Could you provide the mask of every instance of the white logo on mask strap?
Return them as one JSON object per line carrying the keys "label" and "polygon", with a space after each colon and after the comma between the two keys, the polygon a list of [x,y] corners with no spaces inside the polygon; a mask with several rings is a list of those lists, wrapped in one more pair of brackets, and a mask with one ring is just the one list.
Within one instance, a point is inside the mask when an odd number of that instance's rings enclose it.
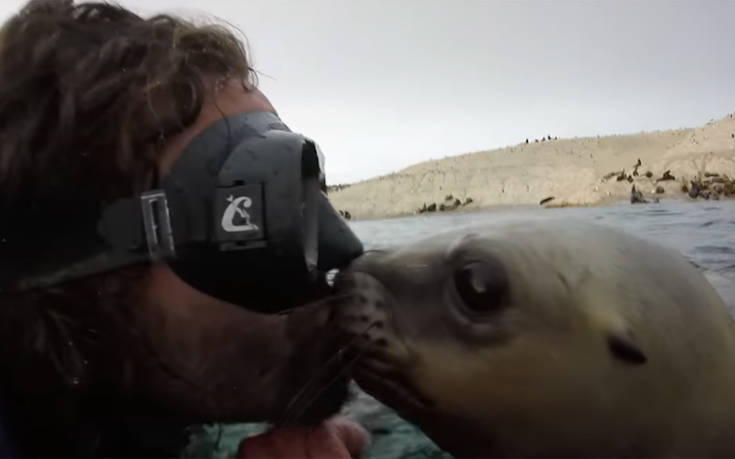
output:
{"label": "white logo on mask strap", "polygon": [[[222,219],[221,224],[223,229],[228,232],[236,232],[253,231],[258,230],[258,226],[250,222],[250,215],[245,209],[250,208],[252,204],[251,198],[244,196],[236,198],[231,194],[226,200],[230,203],[225,210]],[[245,223],[235,224],[235,219],[238,215]]]}

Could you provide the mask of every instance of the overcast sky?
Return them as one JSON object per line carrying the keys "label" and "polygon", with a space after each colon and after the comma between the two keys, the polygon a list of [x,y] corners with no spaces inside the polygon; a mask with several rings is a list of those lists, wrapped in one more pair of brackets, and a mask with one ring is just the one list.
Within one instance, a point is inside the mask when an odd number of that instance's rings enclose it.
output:
{"label": "overcast sky", "polygon": [[[142,14],[165,11],[202,18],[213,15],[234,24],[245,34],[262,87],[292,130],[314,137],[326,155],[328,183],[352,182],[388,173],[420,161],[509,145],[546,135],[563,137],[625,133],[700,125],[735,111],[735,1],[612,1],[372,0],[122,0],[118,2]],[[5,19],[24,2],[17,0],[0,0],[0,18]]]}

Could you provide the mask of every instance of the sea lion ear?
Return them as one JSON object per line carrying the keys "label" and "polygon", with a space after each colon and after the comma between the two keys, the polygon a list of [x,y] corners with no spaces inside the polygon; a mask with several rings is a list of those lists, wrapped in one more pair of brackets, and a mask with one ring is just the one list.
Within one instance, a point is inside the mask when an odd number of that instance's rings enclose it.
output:
{"label": "sea lion ear", "polygon": [[647,363],[647,357],[631,333],[627,321],[612,304],[604,304],[604,298],[612,297],[604,295],[606,287],[584,273],[578,289],[579,300],[582,304],[595,305],[584,309],[585,315],[591,326],[601,331],[605,339],[605,343],[612,357],[624,363],[631,365],[641,365]]}
{"label": "sea lion ear", "polygon": [[646,363],[647,359],[646,355],[640,348],[629,336],[614,333],[607,336],[607,347],[613,357],[624,362],[625,363],[633,365],[640,365]]}

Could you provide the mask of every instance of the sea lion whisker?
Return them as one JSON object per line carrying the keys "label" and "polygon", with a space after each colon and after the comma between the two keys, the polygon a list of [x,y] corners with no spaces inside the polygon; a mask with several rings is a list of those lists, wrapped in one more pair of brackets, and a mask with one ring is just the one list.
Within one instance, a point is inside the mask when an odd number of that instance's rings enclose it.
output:
{"label": "sea lion whisker", "polygon": [[286,419],[289,413],[297,403],[311,387],[311,385],[316,383],[322,376],[322,370],[326,371],[327,367],[333,364],[335,360],[340,358],[345,349],[351,347],[348,345],[347,347],[339,350],[324,363],[315,373],[291,399],[285,409],[283,418]]}
{"label": "sea lion whisker", "polygon": [[[317,389],[313,396],[306,400],[306,402],[302,403],[303,406],[292,416],[288,416],[284,417],[286,425],[292,421],[297,421],[311,405],[328,389],[348,372],[352,370],[352,368],[359,360],[362,356],[362,352],[358,352],[352,359],[345,364],[343,366],[335,375],[331,377],[329,381],[320,388]],[[296,411],[293,407],[291,411]]]}
{"label": "sea lion whisker", "polygon": [[[342,358],[345,353],[357,347],[360,336],[359,334],[351,339],[322,365],[315,373],[293,397],[285,409],[283,419],[285,421],[289,419],[289,415],[295,408],[300,400],[304,398],[314,384],[318,384],[330,366]],[[336,379],[344,374],[345,370],[351,368],[363,354],[365,351],[360,351],[356,356],[350,359],[343,369],[339,371],[337,376],[318,393],[319,395],[325,389],[329,387]],[[365,332],[375,325],[375,324],[370,324],[365,328]],[[310,405],[313,401],[312,399],[306,406]]]}
{"label": "sea lion whisker", "polygon": [[[292,399],[286,409],[287,412],[295,402],[308,390],[310,384],[314,383],[321,377],[320,373],[321,369],[325,369],[343,356],[345,352],[357,346],[357,342],[361,337],[357,335],[351,339],[341,348],[334,353],[327,361],[322,364],[322,368],[315,373],[305,384],[302,388]],[[374,324],[370,324],[365,329],[365,331],[369,330]]]}
{"label": "sea lion whisker", "polygon": [[313,302],[302,305],[297,306],[279,311],[276,315],[289,315],[296,311],[301,310],[305,307],[314,307],[318,306],[329,307],[336,306],[353,296],[352,293],[341,293],[339,294],[335,294],[322,299],[317,300]]}

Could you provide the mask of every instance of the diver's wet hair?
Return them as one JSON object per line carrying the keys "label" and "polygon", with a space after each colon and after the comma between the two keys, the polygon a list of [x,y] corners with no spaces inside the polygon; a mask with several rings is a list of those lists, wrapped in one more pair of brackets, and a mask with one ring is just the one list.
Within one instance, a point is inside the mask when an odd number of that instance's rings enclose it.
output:
{"label": "diver's wet hair", "polygon": [[[37,257],[63,246],[75,229],[95,222],[103,203],[150,187],[156,175],[156,162],[167,138],[192,124],[201,110],[205,92],[219,82],[213,79],[239,79],[247,89],[257,85],[242,43],[228,28],[214,24],[196,24],[167,14],[144,18],[119,6],[103,3],[74,4],[71,0],[33,0],[0,28],[0,262],[7,265],[19,257]],[[36,381],[35,395],[24,401],[16,397],[17,405],[38,400],[40,413],[27,405],[24,412],[49,419],[48,410],[55,410],[44,397],[66,390],[80,391],[103,365],[108,378],[124,377],[122,336],[130,333],[126,304],[132,301],[147,267],[140,267],[92,277],[48,289],[19,294],[0,294],[0,397],[10,398],[31,391],[25,380]],[[27,425],[29,441],[45,438],[31,454],[44,454],[43,443],[56,455],[66,450],[54,442],[70,437],[44,434],[44,426]],[[16,235],[33,244],[13,244]],[[59,428],[63,422],[53,421],[49,429]]]}
{"label": "diver's wet hair", "polygon": [[215,25],[200,26],[172,16],[160,15],[145,19],[121,7],[104,3],[73,4],[71,0],[32,0],[21,12],[6,23],[0,33],[0,176],[4,191],[15,190],[35,180],[46,189],[49,185],[49,171],[56,175],[61,172],[69,183],[90,182],[89,176],[77,177],[89,171],[101,177],[95,183],[105,195],[117,195],[132,176],[137,182],[145,181],[163,139],[192,123],[200,111],[204,89],[202,75],[241,77],[245,84],[255,84],[242,43],[226,28]]}

